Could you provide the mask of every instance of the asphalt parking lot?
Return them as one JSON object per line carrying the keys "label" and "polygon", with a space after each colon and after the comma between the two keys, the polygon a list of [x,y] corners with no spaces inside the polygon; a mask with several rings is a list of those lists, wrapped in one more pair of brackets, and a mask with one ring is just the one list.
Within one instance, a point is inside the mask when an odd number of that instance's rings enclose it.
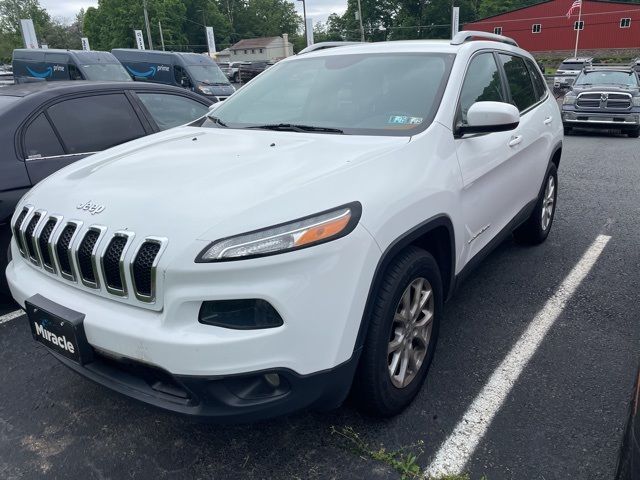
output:
{"label": "asphalt parking lot", "polygon": [[[640,326],[638,322],[639,263],[638,209],[640,204],[640,142],[621,135],[580,135],[567,136],[559,173],[560,188],[554,228],[545,245],[531,248],[505,242],[476,270],[447,305],[435,358],[425,387],[409,409],[391,421],[366,418],[349,404],[331,413],[304,412],[256,425],[220,426],[199,423],[147,407],[95,385],[65,368],[33,342],[24,315],[0,323],[0,478],[74,478],[357,479],[400,478],[390,466],[354,451],[352,443],[331,430],[351,427],[370,447],[421,452],[417,463],[425,469],[511,349],[599,235],[611,237],[587,275],[560,309],[558,317],[521,373],[509,386],[508,394],[478,442],[465,468],[472,479],[603,479],[612,478],[639,355]],[[9,300],[0,301],[0,319],[16,309]]]}

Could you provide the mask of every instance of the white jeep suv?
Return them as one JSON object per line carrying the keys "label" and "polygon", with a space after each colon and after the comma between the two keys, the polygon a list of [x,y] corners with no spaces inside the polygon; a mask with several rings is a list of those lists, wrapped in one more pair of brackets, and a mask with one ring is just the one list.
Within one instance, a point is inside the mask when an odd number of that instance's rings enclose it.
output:
{"label": "white jeep suv", "polygon": [[195,123],[140,139],[95,155],[55,173],[23,197],[12,219],[13,238],[7,276],[13,296],[25,308],[34,338],[48,347],[58,360],[96,382],[140,400],[176,412],[230,421],[269,417],[305,407],[328,409],[340,405],[351,389],[365,411],[388,416],[400,412],[418,394],[434,354],[443,305],[467,271],[512,231],[518,241],[534,244],[545,240],[553,222],[563,132],[559,109],[532,57],[508,38],[479,32],[461,32],[451,41],[409,41],[353,45],[319,51],[281,61]]}

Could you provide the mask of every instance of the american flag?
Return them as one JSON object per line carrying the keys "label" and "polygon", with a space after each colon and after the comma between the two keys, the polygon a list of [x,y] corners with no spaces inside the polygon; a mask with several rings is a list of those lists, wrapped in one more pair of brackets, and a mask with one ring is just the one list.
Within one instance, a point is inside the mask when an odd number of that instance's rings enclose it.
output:
{"label": "american flag", "polygon": [[575,12],[573,11],[577,9],[579,10],[581,8],[582,0],[575,0],[572,4],[566,15],[567,18],[571,18],[569,17]]}

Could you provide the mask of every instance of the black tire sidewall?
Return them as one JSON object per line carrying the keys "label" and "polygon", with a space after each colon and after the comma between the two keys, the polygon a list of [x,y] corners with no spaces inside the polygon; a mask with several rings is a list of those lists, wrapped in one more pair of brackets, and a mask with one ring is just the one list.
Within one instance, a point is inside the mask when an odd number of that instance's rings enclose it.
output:
{"label": "black tire sidewall", "polygon": [[[424,382],[434,355],[439,331],[439,322],[442,314],[443,302],[442,283],[438,266],[434,258],[426,251],[412,247],[401,255],[399,261],[394,261],[389,267],[372,311],[372,319],[363,354],[363,362],[367,363],[366,368],[371,370],[367,376],[370,383],[367,390],[373,390],[367,393],[375,397],[376,408],[374,413],[385,416],[394,415],[401,411],[410,403],[420,390]],[[434,315],[431,336],[426,356],[419,372],[410,384],[404,388],[398,388],[393,385],[388,372],[387,351],[395,311],[403,293],[411,281],[421,277],[427,279],[431,285],[434,296]]]}

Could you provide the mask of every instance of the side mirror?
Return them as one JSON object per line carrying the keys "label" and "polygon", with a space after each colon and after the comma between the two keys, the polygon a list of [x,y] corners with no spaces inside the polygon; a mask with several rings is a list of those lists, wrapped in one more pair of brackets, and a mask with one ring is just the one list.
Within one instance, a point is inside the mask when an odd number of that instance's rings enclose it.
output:
{"label": "side mirror", "polygon": [[485,133],[508,131],[515,129],[518,125],[520,120],[520,115],[518,109],[513,105],[501,102],[485,101],[473,103],[467,113],[467,123],[457,127],[457,136],[461,136],[466,134]]}

